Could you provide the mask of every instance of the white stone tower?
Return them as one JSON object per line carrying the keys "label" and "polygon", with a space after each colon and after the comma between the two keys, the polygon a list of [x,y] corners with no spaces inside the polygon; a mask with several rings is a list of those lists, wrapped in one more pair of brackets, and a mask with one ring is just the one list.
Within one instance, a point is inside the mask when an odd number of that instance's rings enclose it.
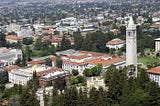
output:
{"label": "white stone tower", "polygon": [[135,72],[134,70],[135,75],[134,75],[136,78],[137,74],[137,38],[136,29],[136,25],[135,25],[132,17],[130,17],[130,19],[126,29],[126,66],[130,65],[134,65],[135,67]]}

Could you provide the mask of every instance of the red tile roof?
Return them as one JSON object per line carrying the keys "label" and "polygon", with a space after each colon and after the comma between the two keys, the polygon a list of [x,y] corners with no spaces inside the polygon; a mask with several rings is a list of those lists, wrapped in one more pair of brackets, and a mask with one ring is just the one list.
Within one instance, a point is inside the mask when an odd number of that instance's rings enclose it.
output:
{"label": "red tile roof", "polygon": [[16,66],[8,66],[3,68],[3,70],[9,71],[14,70],[16,70],[22,67],[18,66],[14,65]]}
{"label": "red tile roof", "polygon": [[84,62],[74,62],[66,60],[63,60],[63,64],[64,63],[75,65],[84,65],[88,63]]}
{"label": "red tile roof", "polygon": [[[83,53],[88,55],[90,55],[95,57],[103,56],[104,54],[101,53],[97,53],[97,52],[89,52],[89,51],[79,51],[80,53]],[[105,55],[106,55],[106,54]]]}
{"label": "red tile roof", "polygon": [[35,60],[27,62],[29,64],[35,65],[40,64],[42,64],[46,62],[47,61],[43,59],[41,60]]}
{"label": "red tile roof", "polygon": [[147,70],[148,73],[156,74],[160,74],[160,66]]}
{"label": "red tile roof", "polygon": [[[43,64],[47,61],[45,59],[41,59],[39,60],[33,60],[26,63],[34,65],[40,64]],[[58,58],[54,56],[50,58],[52,61],[56,61],[57,59]]]}
{"label": "red tile roof", "polygon": [[66,57],[69,57],[67,58],[76,59],[81,59],[88,58],[90,56],[88,55],[80,55],[78,56],[74,55],[70,55]]}
{"label": "red tile roof", "polygon": [[62,71],[63,69],[55,67],[54,68],[47,70],[42,71],[37,73],[37,76],[43,76],[55,71]]}
{"label": "red tile roof", "polygon": [[125,41],[123,40],[118,39],[114,39],[112,40],[107,42],[106,44],[109,45],[115,45],[121,43],[125,43]]}
{"label": "red tile roof", "polygon": [[99,64],[103,64],[101,65],[105,66],[117,63],[124,61],[124,60],[118,57],[114,57],[110,59],[105,58],[107,59],[103,58],[96,58],[88,61],[89,64],[98,65]]}
{"label": "red tile roof", "polygon": [[48,34],[52,34],[54,31],[55,30],[48,29],[47,32]]}
{"label": "red tile roof", "polygon": [[10,35],[6,36],[6,39],[19,40],[21,40],[25,37],[21,36],[13,35]]}

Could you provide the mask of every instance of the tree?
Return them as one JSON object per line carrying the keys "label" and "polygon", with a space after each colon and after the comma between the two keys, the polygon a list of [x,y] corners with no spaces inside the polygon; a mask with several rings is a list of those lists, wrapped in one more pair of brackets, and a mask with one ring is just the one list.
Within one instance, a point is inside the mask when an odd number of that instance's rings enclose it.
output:
{"label": "tree", "polygon": [[[135,84],[145,90],[147,86],[148,89],[148,85],[150,81],[148,74],[145,72],[145,70],[139,68],[139,72],[140,72],[138,75],[137,79],[136,80],[137,84]],[[147,85],[146,86],[146,84],[147,84]]]}
{"label": "tree", "polygon": [[9,99],[9,106],[20,106],[20,99],[19,95],[12,95]]}
{"label": "tree", "polygon": [[77,105],[78,106],[87,106],[88,104],[88,102],[87,93],[82,91],[82,89],[80,88],[78,96]]}
{"label": "tree", "polygon": [[99,64],[98,65],[90,69],[85,69],[83,73],[85,76],[90,77],[95,76],[99,76],[102,70],[102,66],[103,65]]}
{"label": "tree", "polygon": [[29,99],[31,95],[29,93],[27,89],[23,89],[20,99],[20,106],[29,106],[29,102],[28,99]]}
{"label": "tree", "polygon": [[50,46],[48,51],[50,55],[54,55],[56,51],[56,49],[54,45],[51,46],[51,48]]}
{"label": "tree", "polygon": [[85,69],[83,72],[83,74],[87,77],[91,77],[92,75],[91,69]]}
{"label": "tree", "polygon": [[62,68],[62,61],[60,57],[57,57],[56,63],[56,67]]}
{"label": "tree", "polygon": [[111,79],[114,72],[115,71],[117,71],[116,66],[112,65],[107,69],[107,71],[105,73],[105,84],[107,87]]}
{"label": "tree", "polygon": [[0,47],[5,47],[6,45],[6,38],[5,40],[6,35],[4,33],[0,32]]}
{"label": "tree", "polygon": [[60,102],[62,101],[59,100],[59,96],[58,91],[56,88],[53,88],[52,93],[52,101],[51,106],[60,106]]}
{"label": "tree", "polygon": [[93,89],[92,87],[89,93],[88,104],[90,106],[96,106],[97,102],[97,98],[99,95],[96,88],[93,87]]}
{"label": "tree", "polygon": [[72,77],[71,79],[71,83],[72,85],[77,84],[78,84],[79,81],[78,81],[77,77]]}
{"label": "tree", "polygon": [[39,100],[38,102],[37,97],[35,93],[33,93],[35,92],[31,93],[29,99],[28,97],[28,102],[29,102],[28,106],[39,106]]}
{"label": "tree", "polygon": [[75,76],[77,77],[72,77],[71,79],[71,83],[72,85],[80,83],[85,85],[86,83],[86,77],[82,76]]}
{"label": "tree", "polygon": [[29,82],[28,80],[27,86],[22,89],[22,92],[20,96],[20,106],[39,106],[39,101],[37,99],[36,92],[39,86],[39,80],[37,79],[39,79],[36,74],[36,72],[33,72],[33,77]]}
{"label": "tree", "polygon": [[74,32],[74,46],[75,50],[81,50],[83,46],[83,41],[84,41],[83,37],[82,37],[80,32],[76,32],[75,34]]}
{"label": "tree", "polygon": [[30,61],[31,59],[31,55],[32,57],[33,52],[30,47],[31,46],[26,46],[25,51],[25,55],[26,61]]}
{"label": "tree", "polygon": [[126,35],[126,27],[125,26],[121,26],[120,29],[121,35]]}
{"label": "tree", "polygon": [[46,65],[48,66],[52,66],[52,60],[49,58],[45,59],[46,61]]}
{"label": "tree", "polygon": [[43,93],[44,101],[44,106],[47,106],[52,105],[52,101],[53,102],[50,97],[50,95],[45,94],[45,90]]}
{"label": "tree", "polygon": [[4,84],[9,82],[8,77],[8,72],[6,71],[0,71],[0,84]]}
{"label": "tree", "polygon": [[32,44],[33,42],[33,38],[31,37],[27,37],[23,39],[22,42],[23,44],[28,45]]}
{"label": "tree", "polygon": [[136,87],[135,80],[131,78],[127,79],[123,84],[122,92],[122,96],[119,98],[121,99],[120,106],[123,106],[134,105],[133,99],[131,98],[133,94],[135,91]]}
{"label": "tree", "polygon": [[33,78],[29,81],[27,83],[27,89],[34,93],[35,93],[39,86],[39,79],[35,70],[33,73]]}
{"label": "tree", "polygon": [[149,99],[150,103],[150,106],[152,105],[153,106],[159,106],[160,104],[159,97],[160,99],[160,90],[159,85],[155,82],[149,82],[149,85],[147,90],[150,96],[150,101]]}
{"label": "tree", "polygon": [[113,75],[108,85],[108,89],[107,96],[109,104],[119,104],[120,102],[120,97],[122,94],[122,86],[123,82],[120,81],[120,76],[121,78],[119,71],[115,71],[114,70]]}
{"label": "tree", "polygon": [[60,91],[64,90],[66,86],[66,82],[65,78],[59,78],[55,81],[54,86],[54,87],[60,90]]}
{"label": "tree", "polygon": [[73,69],[72,72],[73,76],[77,76],[79,74],[78,70]]}
{"label": "tree", "polygon": [[100,64],[98,64],[98,65],[94,67],[91,69],[93,76],[99,76],[102,70],[103,66]]}
{"label": "tree", "polygon": [[22,59],[18,58],[15,63],[17,66],[21,66]]}
{"label": "tree", "polygon": [[144,90],[137,88],[139,89],[136,89],[131,98],[132,98],[132,103],[133,101],[134,105],[139,106],[145,106],[149,104],[149,96],[148,92],[145,92]]}
{"label": "tree", "polygon": [[61,47],[60,45],[61,49],[61,50],[65,50],[70,49],[71,45],[71,44],[70,40],[66,39],[64,35],[61,42]]}
{"label": "tree", "polygon": [[88,33],[86,36],[86,38],[84,38],[83,45],[83,49],[81,50],[85,50],[99,52],[106,52],[106,46],[107,36],[101,31],[96,31],[98,32]]}
{"label": "tree", "polygon": [[49,48],[50,44],[51,46],[50,42],[46,41],[42,42],[40,46],[41,46],[41,50],[47,50],[48,52]]}
{"label": "tree", "polygon": [[42,38],[42,36],[40,36],[36,41],[34,47],[35,50],[41,50]]}

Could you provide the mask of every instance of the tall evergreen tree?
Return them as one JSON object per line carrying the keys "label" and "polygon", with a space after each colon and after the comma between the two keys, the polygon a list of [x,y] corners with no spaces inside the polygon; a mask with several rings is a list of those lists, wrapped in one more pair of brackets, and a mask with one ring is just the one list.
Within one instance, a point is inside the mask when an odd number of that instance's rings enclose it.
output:
{"label": "tall evergreen tree", "polygon": [[6,38],[5,40],[6,35],[4,33],[0,32],[0,47],[5,47],[6,45]]}
{"label": "tall evergreen tree", "polygon": [[97,98],[99,95],[97,89],[93,87],[92,89],[91,87],[91,90],[89,92],[88,105],[91,106],[98,106],[96,105],[97,103]]}
{"label": "tall evergreen tree", "polygon": [[62,68],[62,61],[60,57],[58,55],[56,62],[56,67]]}
{"label": "tall evergreen tree", "polygon": [[155,82],[149,82],[148,90],[147,90],[150,96],[150,101],[149,99],[150,103],[150,106],[159,106],[160,104],[160,90],[159,85]]}
{"label": "tall evergreen tree", "polygon": [[64,35],[61,42],[61,47],[60,45],[61,49],[62,50],[66,50],[71,48],[71,44],[70,40],[66,39],[66,37]]}
{"label": "tall evergreen tree", "polygon": [[119,104],[120,102],[120,97],[122,94],[122,84],[123,84],[120,80],[120,76],[121,78],[119,71],[115,71],[114,70],[113,75],[108,85],[108,90],[107,97],[109,104]]}
{"label": "tall evergreen tree", "polygon": [[30,95],[27,89],[26,88],[22,90],[22,93],[20,97],[20,105],[23,106],[29,106],[29,103],[28,98],[30,98]]}
{"label": "tall evergreen tree", "polygon": [[107,69],[107,70],[105,74],[105,83],[107,87],[111,79],[114,72],[115,71],[117,71],[116,66],[112,65]]}
{"label": "tall evergreen tree", "polygon": [[59,102],[60,103],[61,102],[59,98],[58,90],[55,88],[53,88],[52,95],[52,102],[51,106],[60,106]]}
{"label": "tall evergreen tree", "polygon": [[88,102],[87,93],[82,91],[82,89],[80,88],[78,96],[77,105],[78,106],[87,106],[88,104]]}
{"label": "tall evergreen tree", "polygon": [[82,37],[80,32],[76,32],[75,34],[74,32],[74,49],[77,50],[81,50],[83,46],[83,41],[84,41],[83,37]]}

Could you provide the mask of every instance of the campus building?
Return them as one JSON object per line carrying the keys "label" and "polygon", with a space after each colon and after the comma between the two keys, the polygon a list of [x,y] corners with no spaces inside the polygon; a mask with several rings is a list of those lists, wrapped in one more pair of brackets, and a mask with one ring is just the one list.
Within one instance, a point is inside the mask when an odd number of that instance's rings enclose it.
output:
{"label": "campus building", "polygon": [[18,58],[22,59],[22,51],[19,49],[8,49],[4,47],[1,47],[0,50],[0,55],[1,53],[0,57],[0,61],[1,65],[0,66],[1,68],[7,66],[11,66],[15,64],[15,63]]}
{"label": "campus building", "polygon": [[160,66],[147,70],[147,74],[148,73],[151,80],[154,81],[158,83],[159,86],[160,84]]}
{"label": "campus building", "polygon": [[106,44],[106,48],[107,47],[111,49],[118,49],[122,48],[125,44],[125,41],[117,38],[118,39],[114,39],[110,41],[109,40]]}
{"label": "campus building", "polygon": [[107,69],[111,64],[115,65],[118,69],[118,67],[123,67],[125,65],[125,61],[122,58],[118,57],[112,57],[107,54],[99,53],[95,52],[81,51],[76,51],[71,49],[69,50],[58,52],[56,54],[61,57],[62,61],[63,61],[62,64],[62,69],[66,70],[71,71],[74,69],[79,71],[80,74],[82,74],[85,69],[88,68],[89,68],[89,69],[94,67],[98,65],[99,64],[101,64],[103,67],[103,69]]}
{"label": "campus building", "polygon": [[29,66],[16,69],[14,69],[8,72],[9,76],[9,82],[13,83],[14,84],[26,85],[29,80],[32,79],[34,71],[35,73],[36,71],[36,75],[40,77],[43,76],[44,76],[53,72],[57,70],[57,68],[53,67],[46,66],[40,65],[32,65],[34,66]]}

